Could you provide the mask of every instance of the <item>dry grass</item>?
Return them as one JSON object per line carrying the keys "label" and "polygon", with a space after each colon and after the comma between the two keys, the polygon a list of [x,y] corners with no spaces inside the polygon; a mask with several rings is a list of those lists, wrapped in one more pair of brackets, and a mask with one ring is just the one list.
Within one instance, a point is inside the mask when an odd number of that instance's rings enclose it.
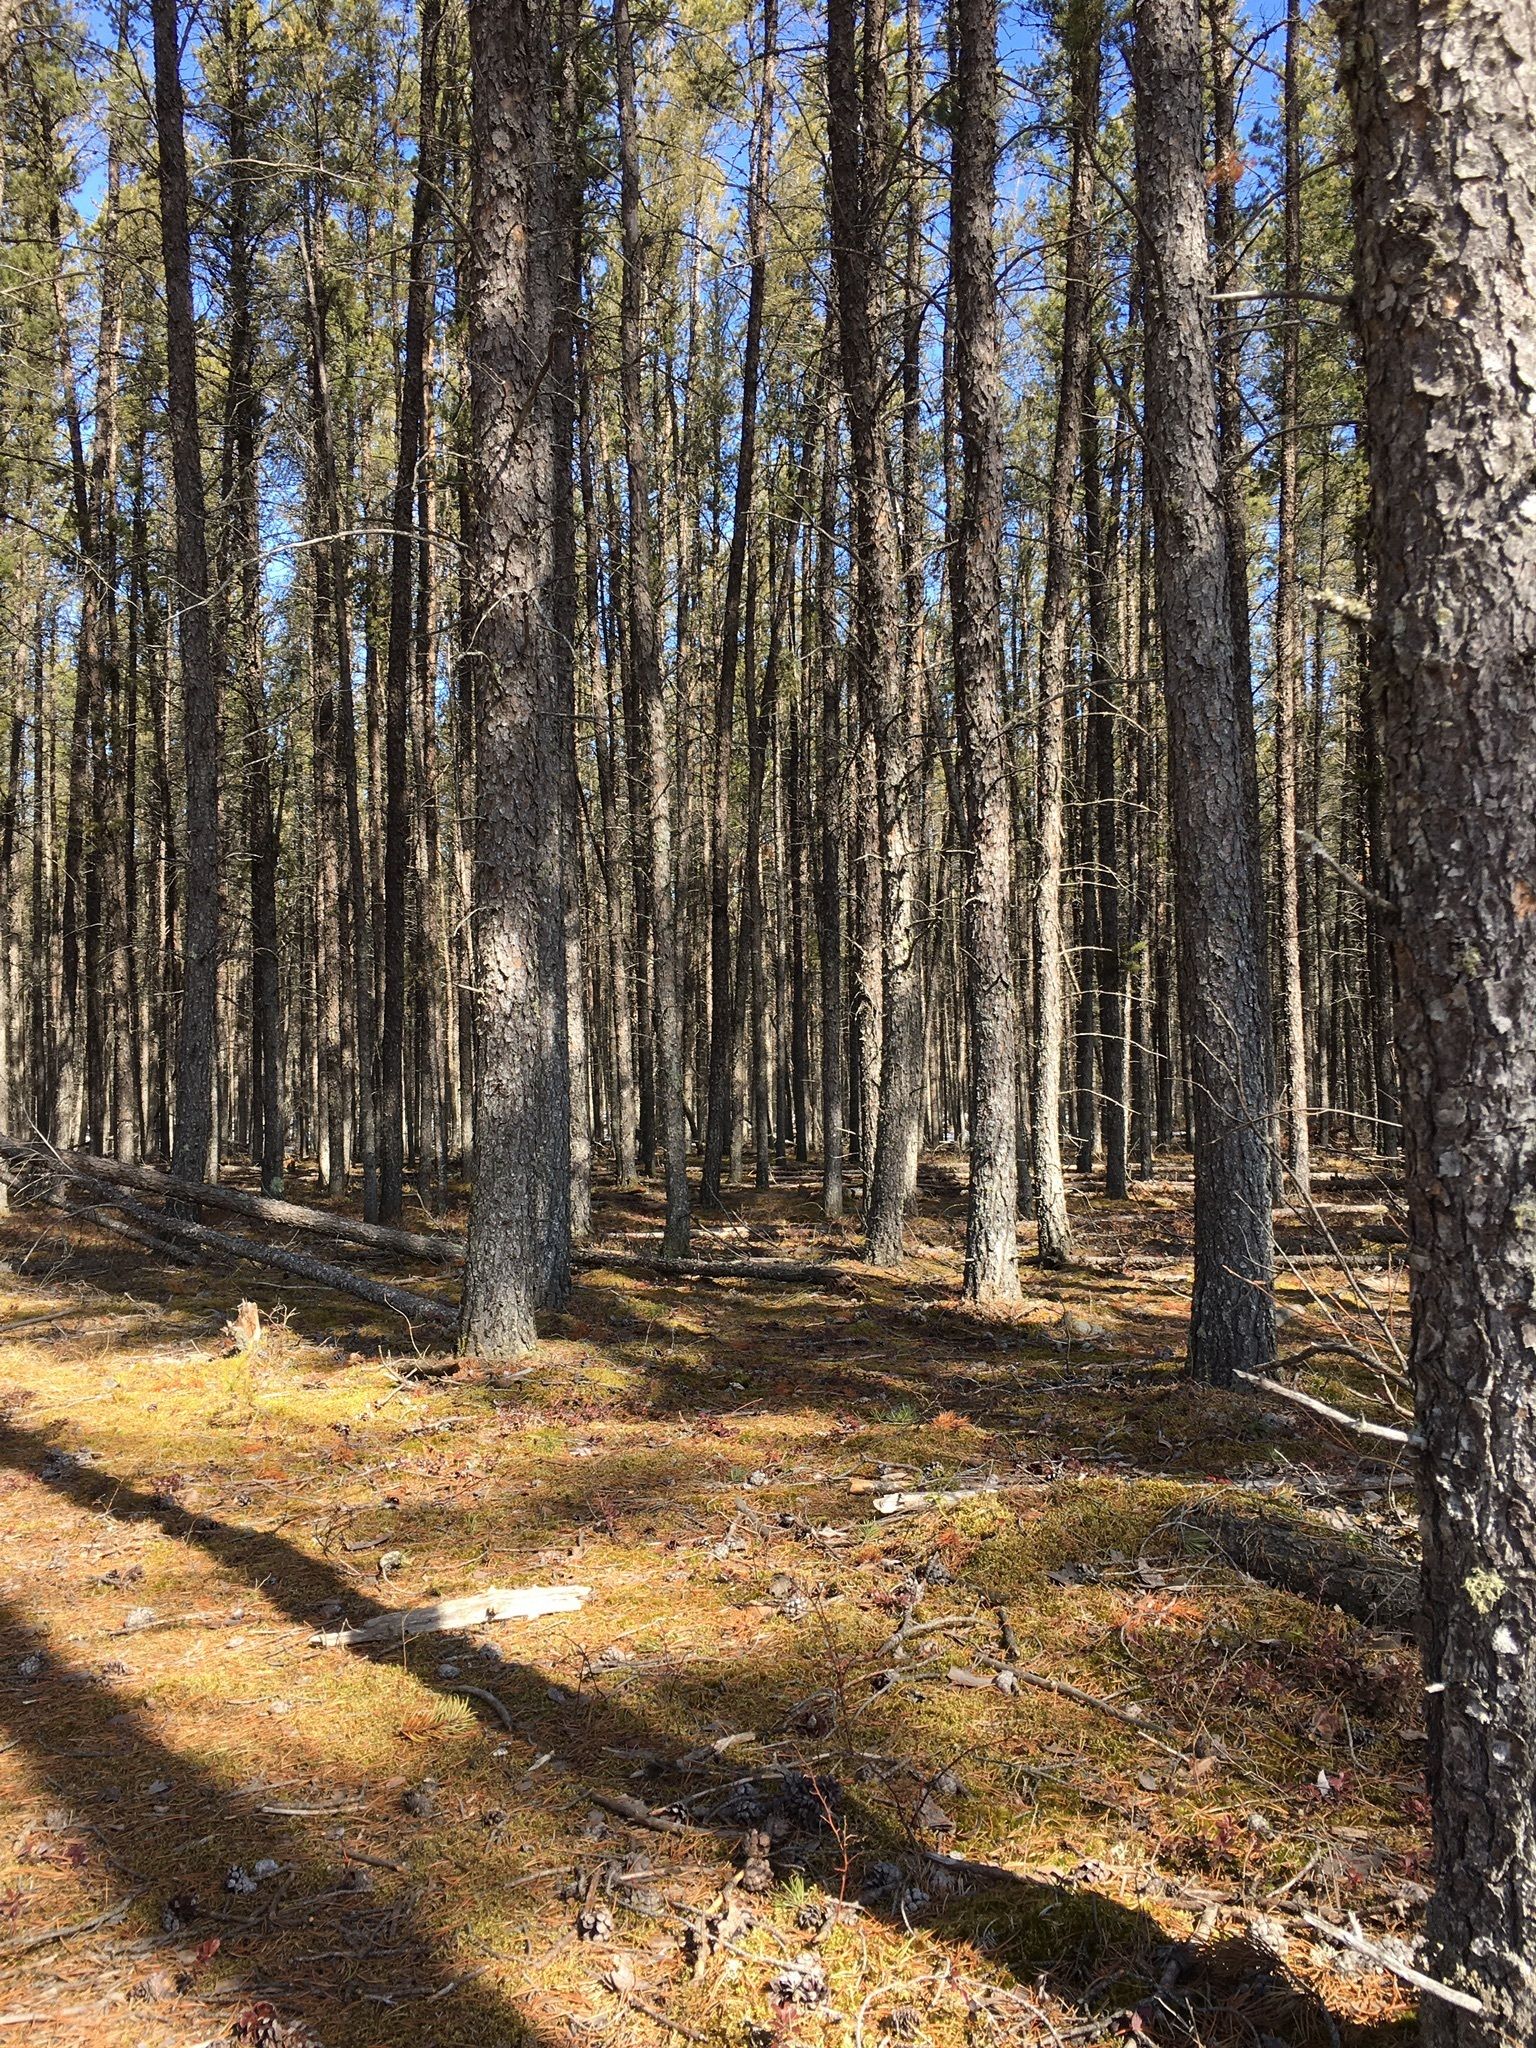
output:
{"label": "dry grass", "polygon": [[[1292,1909],[1356,1915],[1378,1939],[1412,1935],[1424,1872],[1414,1665],[1404,1645],[1237,1578],[1182,1537],[1179,1513],[1211,1481],[1262,1477],[1361,1509],[1361,1448],[1251,1401],[1193,1391],[1180,1380],[1189,1190],[1170,1177],[1116,1212],[1078,1198],[1089,1262],[1063,1277],[1031,1275],[1021,1317],[989,1326],[958,1307],[959,1175],[942,1160],[927,1167],[910,1268],[897,1279],[847,1269],[827,1290],[587,1276],[524,1376],[473,1368],[433,1385],[401,1385],[402,1331],[346,1302],[242,1275],[162,1272],[108,1240],[19,1213],[0,1229],[0,1799],[0,2022],[49,2044],[315,2043],[714,2042],[766,2048],[1146,2037],[1171,2044],[1388,2042],[1409,2011],[1387,1974],[1343,1970]],[[363,1655],[309,1645],[323,1619],[518,1582],[590,1584],[585,1612]],[[816,1247],[811,1180],[738,1202],[730,1248]],[[963,1686],[1008,1662],[997,1607],[1007,1610],[1019,1666],[1140,1714],[1141,1727],[1041,1687]],[[990,1474],[1000,1490],[891,1520],[875,1515],[869,1488],[971,1485]],[[1332,1219],[1358,1243],[1377,1215],[1366,1179],[1345,1174]],[[646,1831],[593,1803],[594,1792],[677,1812],[684,1826]],[[650,1199],[599,1204],[605,1233],[652,1227]],[[261,1341],[239,1344],[223,1330],[245,1295],[263,1309]],[[1398,1522],[1391,1474],[1366,1466],[1377,1527]],[[955,1623],[882,1651],[921,1584],[915,1620]]]}

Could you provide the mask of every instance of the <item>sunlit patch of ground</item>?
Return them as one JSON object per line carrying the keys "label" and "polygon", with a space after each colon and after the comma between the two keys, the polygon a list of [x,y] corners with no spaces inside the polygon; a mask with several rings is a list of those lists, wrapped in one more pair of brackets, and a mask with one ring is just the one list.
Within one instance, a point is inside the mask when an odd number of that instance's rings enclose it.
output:
{"label": "sunlit patch of ground", "polygon": [[[828,1285],[652,1282],[599,1268],[584,1277],[530,1369],[479,1368],[413,1385],[401,1326],[352,1302],[253,1273],[176,1272],[54,1216],[18,1212],[0,1226],[0,1803],[0,2022],[27,2040],[80,2043],[731,2043],[747,2048],[1143,2038],[1171,2044],[1387,2042],[1410,2011],[1390,1975],[1329,1945],[1302,1913],[1408,1943],[1423,1900],[1422,1734],[1408,1646],[1234,1575],[1182,1527],[1190,1504],[1233,1480],[1407,1541],[1403,1479],[1350,1438],[1258,1396],[1215,1396],[1180,1379],[1189,1272],[1188,1184],[1175,1170],[1118,1209],[1078,1192],[1084,1264],[1058,1276],[1027,1268],[1021,1312],[989,1324],[957,1301],[964,1180],[946,1159],[928,1164],[906,1271],[862,1274],[854,1229],[820,1231],[809,1169],[701,1230],[698,1250],[844,1257]],[[1400,1299],[1379,1188],[1365,1169],[1334,1161],[1312,1218],[1284,1221],[1288,1347],[1336,1334],[1387,1363]],[[317,1629],[480,1587],[588,1585],[584,1611],[365,1652],[312,1645]],[[1381,1386],[1357,1359],[1313,1359],[1298,1383],[1382,1415]],[[650,1195],[599,1203],[599,1230],[633,1251],[658,1215]],[[255,1345],[225,1332],[242,1297],[263,1312]]]}

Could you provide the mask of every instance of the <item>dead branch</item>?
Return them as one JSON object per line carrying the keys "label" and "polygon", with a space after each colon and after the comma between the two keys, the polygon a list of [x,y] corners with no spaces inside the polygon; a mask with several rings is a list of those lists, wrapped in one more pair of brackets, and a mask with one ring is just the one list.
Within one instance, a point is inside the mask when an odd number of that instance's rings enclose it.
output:
{"label": "dead branch", "polygon": [[1418,1449],[1418,1438],[1413,1434],[1389,1425],[1375,1423],[1348,1413],[1305,1393],[1265,1376],[1238,1370],[1233,1376],[1241,1382],[1299,1406],[1358,1435],[1412,1449]]}
{"label": "dead branch", "polygon": [[373,1224],[295,1203],[227,1186],[182,1181],[156,1168],[80,1152],[59,1153],[40,1146],[0,1137],[0,1154],[53,1171],[67,1170],[71,1175],[245,1216],[282,1228],[322,1235],[368,1249],[437,1262],[462,1263],[466,1251],[462,1240],[446,1234],[422,1234]]}
{"label": "dead branch", "polygon": [[1481,2015],[1486,2009],[1483,2002],[1474,1995],[1449,1985],[1395,1959],[1357,1933],[1338,1927],[1311,1912],[1303,1911],[1297,1916],[1306,1924],[1337,1944],[1363,1956],[1416,1989],[1465,2011]]}

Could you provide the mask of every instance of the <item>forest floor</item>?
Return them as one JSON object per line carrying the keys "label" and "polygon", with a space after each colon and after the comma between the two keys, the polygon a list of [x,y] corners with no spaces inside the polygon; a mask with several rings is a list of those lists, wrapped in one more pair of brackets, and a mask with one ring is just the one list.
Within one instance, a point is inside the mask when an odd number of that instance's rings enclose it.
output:
{"label": "forest floor", "polygon": [[[46,2044],[603,2044],[603,2048],[959,2048],[960,2043],[1381,2044],[1406,2038],[1412,1993],[1308,1923],[1310,1913],[1406,1958],[1426,1894],[1420,1683],[1410,1642],[1240,1576],[1186,1526],[1199,1502],[1257,1495],[1412,1552],[1412,1479],[1391,1453],[1257,1393],[1215,1395],[1180,1378],[1190,1273],[1189,1184],[1177,1160],[1117,1208],[1074,1188],[1082,1262],[1059,1276],[1028,1267],[1019,1317],[984,1323],[958,1304],[964,1164],[928,1160],[905,1269],[877,1275],[817,1219],[813,1168],[733,1200],[728,1249],[839,1255],[823,1286],[585,1274],[532,1365],[421,1381],[397,1320],[253,1271],[178,1270],[44,1210],[0,1220],[0,2028]],[[1316,1214],[1281,1224],[1295,1267],[1280,1284],[1292,1349],[1332,1321],[1364,1350],[1382,1348],[1404,1292],[1377,1179],[1343,1158],[1324,1161]],[[582,1611],[368,1650],[315,1645],[316,1630],[436,1598],[531,1583],[590,1587]],[[600,1195],[597,1239],[634,1250],[658,1224],[654,1199]],[[1296,1383],[1386,1413],[1352,1364]],[[418,1271],[409,1284],[451,1296],[455,1282]]]}

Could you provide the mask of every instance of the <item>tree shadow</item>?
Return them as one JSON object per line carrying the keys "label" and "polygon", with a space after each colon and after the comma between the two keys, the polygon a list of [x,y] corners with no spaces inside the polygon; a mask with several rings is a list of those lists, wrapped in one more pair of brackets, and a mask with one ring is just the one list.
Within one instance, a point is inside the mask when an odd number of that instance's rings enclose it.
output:
{"label": "tree shadow", "polygon": [[[927,1852],[908,1818],[866,1799],[851,1772],[832,1809],[811,1740],[790,1739],[762,1797],[730,1804],[729,1767],[707,1764],[704,1798],[675,1789],[691,1783],[680,1730],[634,1714],[595,1686],[552,1701],[548,1675],[533,1664],[500,1661],[486,1684],[525,1738],[580,1760],[541,1792],[530,1778],[497,1794],[519,1806],[497,1824],[529,1837],[570,1835],[562,1810],[590,1798],[642,1800],[664,1818],[673,1804],[706,1824],[660,1833],[594,1814],[589,1825],[595,1883],[634,1848],[659,1865],[683,1856],[718,1865],[710,1889],[734,1883],[731,1864],[744,1838],[772,1842],[775,1875],[797,1867],[831,1899],[855,1890],[865,1911],[934,1935],[978,1984],[979,2010],[1012,2027],[1048,1994],[1107,2024],[1135,2012],[1144,2036],[1173,2048],[1215,2048],[1269,2032],[1301,2048],[1339,2038],[1324,2012],[1260,1954],[1182,1954],[1153,1917],[1099,1893],[1092,1878],[1027,1880],[985,1865],[957,1866]],[[89,1855],[137,1892],[124,1925],[148,1923],[147,1938],[117,1945],[119,1968],[165,1957],[185,2000],[227,2028],[259,2006],[360,2042],[513,2043],[538,2038],[527,2016],[498,1989],[450,1963],[411,1864],[381,1873],[361,1895],[344,1839],[322,1852],[256,1798],[244,1797],[162,1741],[146,1712],[128,1712],[104,1679],[62,1659],[15,1607],[0,1610],[0,1624],[20,1655],[43,1660],[24,1688],[0,1685],[0,1714],[44,1781],[65,1755],[76,1765],[61,1793],[92,1810]],[[119,1523],[146,1523],[198,1549],[294,1622],[312,1624],[319,1604],[338,1602],[356,1623],[393,1611],[331,1566],[273,1533],[178,1507],[102,1466],[62,1465],[43,1436],[10,1423],[0,1434],[0,1461],[41,1480],[57,1495]],[[698,1727],[700,1685],[732,1727],[751,1726],[773,1684],[771,1669],[738,1661],[678,1685],[679,1722]],[[345,1654],[410,1676],[459,1703],[457,1680],[437,1667],[471,1664],[475,1641],[440,1634],[417,1644],[352,1645]],[[226,1873],[267,1860],[281,1867],[249,1900],[223,1891]],[[311,1941],[307,1976],[296,1978],[289,1950],[300,1926]],[[549,1913],[528,1893],[525,1938],[549,1932]],[[824,1904],[803,1923],[809,1946],[838,1921]],[[173,1827],[181,1878],[166,1878],[164,1848]],[[199,1964],[197,1943],[218,1936],[218,1957]],[[243,1975],[239,1984],[217,1981],[232,1961]],[[159,1813],[144,1787],[167,1785]],[[500,1733],[493,1708],[472,1703]],[[697,1904],[676,1919],[701,1921]]]}

